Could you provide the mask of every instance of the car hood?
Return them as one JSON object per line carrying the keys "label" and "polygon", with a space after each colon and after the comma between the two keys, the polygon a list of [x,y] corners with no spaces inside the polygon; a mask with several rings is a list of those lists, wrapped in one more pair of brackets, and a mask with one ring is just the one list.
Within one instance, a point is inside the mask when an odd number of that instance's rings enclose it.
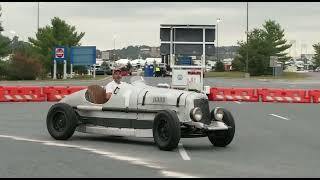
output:
{"label": "car hood", "polygon": [[170,105],[175,106],[177,105],[182,106],[186,104],[185,100],[187,96],[193,94],[197,94],[194,92],[186,91],[173,89],[161,88],[154,87],[150,86],[146,86],[139,94],[138,100],[138,104],[155,105]]}

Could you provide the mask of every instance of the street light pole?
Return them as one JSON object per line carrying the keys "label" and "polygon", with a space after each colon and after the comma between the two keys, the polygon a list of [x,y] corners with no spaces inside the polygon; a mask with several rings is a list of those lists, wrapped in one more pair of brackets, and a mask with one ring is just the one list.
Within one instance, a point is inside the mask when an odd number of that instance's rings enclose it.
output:
{"label": "street light pole", "polygon": [[219,59],[219,52],[218,47],[219,49],[218,40],[218,25],[221,20],[220,18],[217,18],[217,61],[221,61]]}
{"label": "street light pole", "polygon": [[37,6],[38,4],[38,8],[37,11],[38,9],[37,14],[37,33],[39,29],[39,1],[38,3]]}
{"label": "street light pole", "polygon": [[16,32],[12,30],[9,31],[12,35],[13,33],[12,38],[12,54],[14,54],[14,46],[13,42],[15,35],[16,37]]}
{"label": "street light pole", "polygon": [[246,73],[248,73],[248,48],[249,50],[248,41],[248,1],[247,3],[247,31],[246,35],[247,41],[247,47],[246,51],[247,49],[246,56]]}
{"label": "street light pole", "polygon": [[114,46],[113,55],[114,63],[116,61],[115,52],[115,47],[116,39],[117,35],[114,35],[113,38],[114,42]]}

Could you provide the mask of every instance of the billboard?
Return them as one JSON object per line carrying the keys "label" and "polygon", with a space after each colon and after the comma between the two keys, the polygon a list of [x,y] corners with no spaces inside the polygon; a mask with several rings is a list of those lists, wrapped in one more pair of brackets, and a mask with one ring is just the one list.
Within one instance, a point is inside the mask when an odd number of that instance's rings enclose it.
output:
{"label": "billboard", "polygon": [[[194,29],[184,28],[180,28],[178,29],[173,29],[173,41],[180,42],[202,42],[203,40],[203,29]],[[215,29],[205,29],[205,42],[214,42],[215,40]],[[160,40],[163,41],[170,41],[170,29],[168,28],[160,28]]]}
{"label": "billboard", "polygon": [[101,51],[101,58],[107,60],[111,59],[110,58],[110,52],[106,51]]}
{"label": "billboard", "polygon": [[70,52],[71,60],[71,64],[76,65],[91,65],[96,64],[96,46],[72,46]]}
{"label": "billboard", "polygon": [[[214,25],[161,25],[160,30],[160,38],[161,42],[160,49],[160,55],[166,55],[170,54],[170,45],[171,27],[172,29],[172,54],[178,54],[194,56],[198,56],[203,54],[203,44],[205,44],[205,55],[211,56],[215,55],[215,49],[216,49],[214,44],[215,40],[215,33],[216,33]],[[202,35],[205,33],[205,36]]]}
{"label": "billboard", "polygon": [[[202,44],[173,44],[173,54],[179,54],[184,55],[195,56],[202,55],[203,53],[203,49]],[[206,55],[210,56],[214,56],[216,51],[216,49],[214,45],[212,44],[206,44],[205,47],[205,51]],[[170,54],[170,44],[161,44],[160,47],[160,54],[163,55]]]}

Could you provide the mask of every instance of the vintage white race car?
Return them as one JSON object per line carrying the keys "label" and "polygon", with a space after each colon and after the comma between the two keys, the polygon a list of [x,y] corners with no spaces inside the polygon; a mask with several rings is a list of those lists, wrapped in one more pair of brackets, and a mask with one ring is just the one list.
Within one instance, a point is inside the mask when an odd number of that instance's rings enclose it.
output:
{"label": "vintage white race car", "polygon": [[[181,138],[196,137],[208,137],[211,142],[214,146],[225,147],[232,141],[235,133],[235,124],[232,114],[224,108],[216,107],[210,110],[207,95],[203,93],[173,89],[155,87],[146,85],[142,77],[136,76],[131,78],[131,83],[122,83],[114,91],[109,101],[102,103],[94,103],[88,91],[89,88],[76,92],[67,96],[59,102],[53,105],[50,109],[47,116],[47,127],[48,131],[52,137],[58,140],[65,140],[71,137],[75,131],[107,135],[122,136],[147,137],[153,137],[156,144],[162,150],[172,150],[176,148]],[[106,98],[103,92],[100,98]]]}

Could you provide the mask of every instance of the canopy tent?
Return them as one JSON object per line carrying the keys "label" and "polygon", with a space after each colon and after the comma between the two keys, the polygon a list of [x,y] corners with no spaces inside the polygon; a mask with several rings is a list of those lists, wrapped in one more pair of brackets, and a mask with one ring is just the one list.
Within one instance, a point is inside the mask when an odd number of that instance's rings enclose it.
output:
{"label": "canopy tent", "polygon": [[146,58],[147,65],[148,64],[153,64],[155,60],[156,64],[160,64],[162,60],[161,58]]}
{"label": "canopy tent", "polygon": [[127,65],[129,61],[128,59],[121,59],[114,62],[118,65]]}
{"label": "canopy tent", "polygon": [[139,65],[144,66],[146,62],[146,60],[140,59],[136,59],[131,61],[130,62],[132,66],[136,66]]}

